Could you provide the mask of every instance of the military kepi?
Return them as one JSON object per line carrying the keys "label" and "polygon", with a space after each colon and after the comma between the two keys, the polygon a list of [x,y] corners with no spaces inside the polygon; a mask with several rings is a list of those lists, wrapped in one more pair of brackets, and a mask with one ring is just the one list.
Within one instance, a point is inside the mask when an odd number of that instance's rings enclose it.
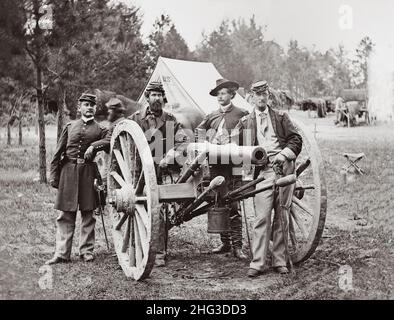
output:
{"label": "military kepi", "polygon": [[219,79],[217,80],[216,81],[216,86],[215,88],[211,90],[209,94],[212,96],[217,96],[219,90],[223,89],[224,88],[231,88],[238,91],[239,85],[237,82],[226,80],[228,79]]}
{"label": "military kepi", "polygon": [[105,104],[108,109],[113,109],[117,111],[124,112],[125,110],[125,108],[121,100],[115,97],[113,97]]}
{"label": "military kepi", "polygon": [[93,103],[95,106],[96,104],[96,96],[92,94],[87,93],[83,93],[85,94],[82,94],[78,100],[79,101],[87,101]]}
{"label": "military kepi", "polygon": [[163,86],[161,82],[157,81],[151,81],[146,88],[146,91],[155,91],[164,93],[165,92]]}
{"label": "military kepi", "polygon": [[267,91],[269,87],[267,81],[259,81],[257,82],[252,84],[251,89],[251,91],[258,93],[262,92]]}

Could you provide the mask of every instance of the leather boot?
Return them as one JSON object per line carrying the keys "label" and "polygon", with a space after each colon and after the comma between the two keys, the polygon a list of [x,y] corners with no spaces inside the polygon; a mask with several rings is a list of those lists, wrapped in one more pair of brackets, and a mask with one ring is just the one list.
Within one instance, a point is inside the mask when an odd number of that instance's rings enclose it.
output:
{"label": "leather boot", "polygon": [[212,250],[211,252],[215,254],[219,254],[226,253],[231,251],[231,245],[228,243],[223,243],[217,247],[213,249]]}
{"label": "leather boot", "polygon": [[235,257],[241,260],[246,260],[249,258],[243,253],[241,248],[235,248],[234,247],[233,252],[234,257]]}

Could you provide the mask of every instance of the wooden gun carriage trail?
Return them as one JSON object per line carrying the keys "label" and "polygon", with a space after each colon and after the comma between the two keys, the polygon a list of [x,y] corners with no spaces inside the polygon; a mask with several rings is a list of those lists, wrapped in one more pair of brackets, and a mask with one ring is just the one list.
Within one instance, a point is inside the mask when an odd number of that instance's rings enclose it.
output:
{"label": "wooden gun carriage trail", "polygon": [[[232,144],[219,146],[208,143],[190,143],[187,147],[187,158],[180,170],[171,170],[171,179],[165,173],[161,173],[163,184],[158,184],[157,174],[150,148],[143,132],[137,123],[131,120],[124,120],[117,125],[112,135],[108,167],[108,193],[106,209],[111,219],[112,238],[119,263],[126,276],[139,280],[148,277],[153,267],[159,234],[160,210],[167,210],[167,229],[178,226],[196,217],[206,213],[215,205],[217,199],[215,190],[223,183],[224,177],[211,178],[209,162],[211,158],[219,159],[223,157],[227,159],[237,158],[250,163],[252,167],[266,160],[266,153],[262,147],[245,147]],[[315,140],[305,130],[301,123],[294,121],[304,141],[303,149],[297,161],[297,168],[295,174],[281,178],[275,181],[263,181],[264,185],[256,188],[257,183],[263,182],[261,178],[253,180],[246,179],[247,175],[240,175],[243,179],[240,187],[224,195],[220,200],[225,203],[247,199],[267,189],[292,183],[296,183],[289,222],[289,249],[292,262],[296,264],[306,260],[313,254],[320,241],[324,227],[327,204],[327,199],[323,165],[320,153]]]}
{"label": "wooden gun carriage trail", "polygon": [[[149,276],[154,264],[158,241],[161,210],[166,210],[166,224],[168,230],[208,212],[219,202],[229,204],[234,201],[243,201],[266,189],[291,183],[296,183],[290,214],[288,247],[292,262],[296,264],[306,260],[312,255],[318,245],[323,232],[327,206],[327,195],[322,158],[313,134],[308,131],[301,122],[292,120],[303,139],[303,148],[297,159],[295,174],[273,181],[252,180],[245,172],[266,160],[266,151],[260,147],[244,147],[233,144],[219,146],[206,143],[191,143],[187,145],[185,161],[177,171],[171,165],[166,173],[156,169],[148,142],[142,130],[137,123],[131,120],[124,120],[117,124],[112,134],[110,152],[107,161],[100,161],[107,173],[107,202],[106,209],[111,220],[112,236],[119,263],[127,277],[141,280]],[[213,111],[217,101],[208,95],[211,84],[222,77],[212,63],[205,63],[159,58],[158,63],[149,81],[162,81],[171,111],[185,128],[194,130],[205,114]],[[216,191],[224,181],[223,177],[211,177],[210,166],[212,159],[237,159],[238,169],[240,161],[249,162],[248,170],[238,170],[239,177],[242,181],[240,186],[224,195]],[[252,107],[237,93],[234,100],[236,105],[251,111]],[[196,86],[195,75],[201,75],[203,80]],[[145,102],[142,95],[138,103]]]}

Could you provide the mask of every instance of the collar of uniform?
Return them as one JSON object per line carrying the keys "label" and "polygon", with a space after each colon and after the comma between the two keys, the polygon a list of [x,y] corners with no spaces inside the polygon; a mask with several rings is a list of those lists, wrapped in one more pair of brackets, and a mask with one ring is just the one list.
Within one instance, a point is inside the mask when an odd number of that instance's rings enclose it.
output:
{"label": "collar of uniform", "polygon": [[263,112],[262,110],[261,112],[258,108],[255,108],[256,115],[259,116],[261,115],[259,114],[265,114],[263,115],[267,116],[269,111],[268,109],[268,105]]}
{"label": "collar of uniform", "polygon": [[94,118],[95,117],[90,117],[88,118],[82,115],[81,118],[81,120],[85,123],[87,123],[93,120]]}
{"label": "collar of uniform", "polygon": [[233,105],[231,101],[228,105],[224,106],[220,106],[220,110],[222,113],[226,113],[230,112],[233,108]]}

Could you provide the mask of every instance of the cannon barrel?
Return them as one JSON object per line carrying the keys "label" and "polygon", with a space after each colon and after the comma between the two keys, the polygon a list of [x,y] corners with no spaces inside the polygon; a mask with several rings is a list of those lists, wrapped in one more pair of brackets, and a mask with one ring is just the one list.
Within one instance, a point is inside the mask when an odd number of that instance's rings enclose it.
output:
{"label": "cannon barrel", "polygon": [[263,165],[267,163],[267,156],[266,152],[263,147],[255,146],[240,146],[234,143],[222,145],[213,144],[208,142],[202,143],[190,143],[188,147],[188,152],[192,152],[205,153],[208,155],[208,160],[209,164],[231,164],[235,165],[248,164],[256,164]]}

